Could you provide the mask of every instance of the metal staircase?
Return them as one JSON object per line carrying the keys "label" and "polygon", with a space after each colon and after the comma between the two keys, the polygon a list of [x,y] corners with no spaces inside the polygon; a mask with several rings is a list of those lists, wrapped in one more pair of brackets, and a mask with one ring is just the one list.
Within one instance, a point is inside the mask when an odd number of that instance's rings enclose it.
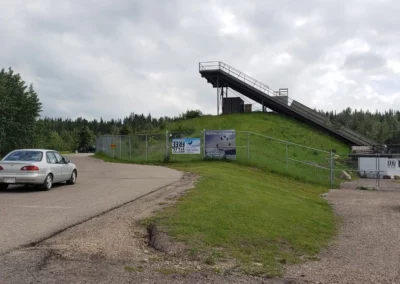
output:
{"label": "metal staircase", "polygon": [[374,141],[343,126],[331,122],[328,117],[319,113],[295,100],[281,98],[288,95],[285,91],[275,91],[265,84],[253,78],[225,63],[218,61],[212,61],[210,62],[199,62],[199,73],[215,88],[230,88],[261,104],[263,107],[267,107],[273,111],[294,117],[306,123],[311,124],[345,142],[350,145],[357,146],[374,146],[379,144]]}

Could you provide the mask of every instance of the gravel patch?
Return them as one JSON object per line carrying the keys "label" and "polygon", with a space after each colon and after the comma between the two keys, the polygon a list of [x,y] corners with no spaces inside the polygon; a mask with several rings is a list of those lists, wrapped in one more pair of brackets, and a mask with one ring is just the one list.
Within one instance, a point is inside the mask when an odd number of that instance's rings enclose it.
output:
{"label": "gravel patch", "polygon": [[287,283],[392,283],[400,283],[400,183],[392,180],[381,181],[379,190],[361,190],[356,188],[361,185],[372,187],[376,184],[376,180],[360,180],[344,184],[342,189],[332,190],[327,195],[327,199],[332,205],[338,217],[340,231],[336,240],[320,256],[320,261],[310,262],[287,268],[285,279]]}

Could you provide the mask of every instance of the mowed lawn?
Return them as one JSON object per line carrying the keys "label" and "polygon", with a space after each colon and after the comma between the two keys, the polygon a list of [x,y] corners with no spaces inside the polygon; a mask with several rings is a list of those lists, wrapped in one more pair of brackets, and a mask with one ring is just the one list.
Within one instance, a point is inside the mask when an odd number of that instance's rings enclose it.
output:
{"label": "mowed lawn", "polygon": [[319,252],[321,248],[328,243],[335,231],[335,224],[333,212],[327,202],[323,200],[320,194],[326,191],[326,188],[313,184],[306,183],[281,175],[270,173],[254,168],[229,162],[219,162],[210,161],[176,164],[170,166],[183,171],[196,173],[201,176],[195,189],[191,190],[174,205],[165,209],[155,217],[147,221],[155,221],[167,230],[170,235],[178,240],[187,243],[193,256],[200,256],[204,262],[218,268],[220,264],[228,260],[236,259],[239,265],[238,270],[247,274],[269,276],[279,276],[284,264],[298,262],[301,257],[309,257]]}

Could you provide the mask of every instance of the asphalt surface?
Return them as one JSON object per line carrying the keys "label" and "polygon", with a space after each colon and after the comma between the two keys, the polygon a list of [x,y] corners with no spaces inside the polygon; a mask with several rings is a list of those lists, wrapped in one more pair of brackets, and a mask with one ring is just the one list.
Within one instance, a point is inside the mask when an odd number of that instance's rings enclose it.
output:
{"label": "asphalt surface", "polygon": [[178,181],[182,176],[181,172],[161,167],[123,164],[106,163],[100,160],[81,154],[67,156],[78,168],[78,179],[75,185],[60,184],[54,186],[52,190],[45,192],[30,190],[20,187],[12,187],[5,192],[0,192],[0,255],[20,247],[43,240],[69,227],[82,222],[102,213],[143,196],[157,189]]}

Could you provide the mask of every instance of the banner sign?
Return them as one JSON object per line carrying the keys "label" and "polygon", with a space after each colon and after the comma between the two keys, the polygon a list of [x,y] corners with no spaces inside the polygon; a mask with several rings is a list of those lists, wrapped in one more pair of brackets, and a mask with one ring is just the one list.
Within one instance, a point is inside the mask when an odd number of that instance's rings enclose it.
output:
{"label": "banner sign", "polygon": [[211,131],[205,131],[205,156],[212,158],[219,158],[236,159],[236,135],[235,130],[215,130]]}
{"label": "banner sign", "polygon": [[172,154],[200,154],[201,152],[201,142],[200,138],[185,138],[181,139],[173,139],[172,142]]}

